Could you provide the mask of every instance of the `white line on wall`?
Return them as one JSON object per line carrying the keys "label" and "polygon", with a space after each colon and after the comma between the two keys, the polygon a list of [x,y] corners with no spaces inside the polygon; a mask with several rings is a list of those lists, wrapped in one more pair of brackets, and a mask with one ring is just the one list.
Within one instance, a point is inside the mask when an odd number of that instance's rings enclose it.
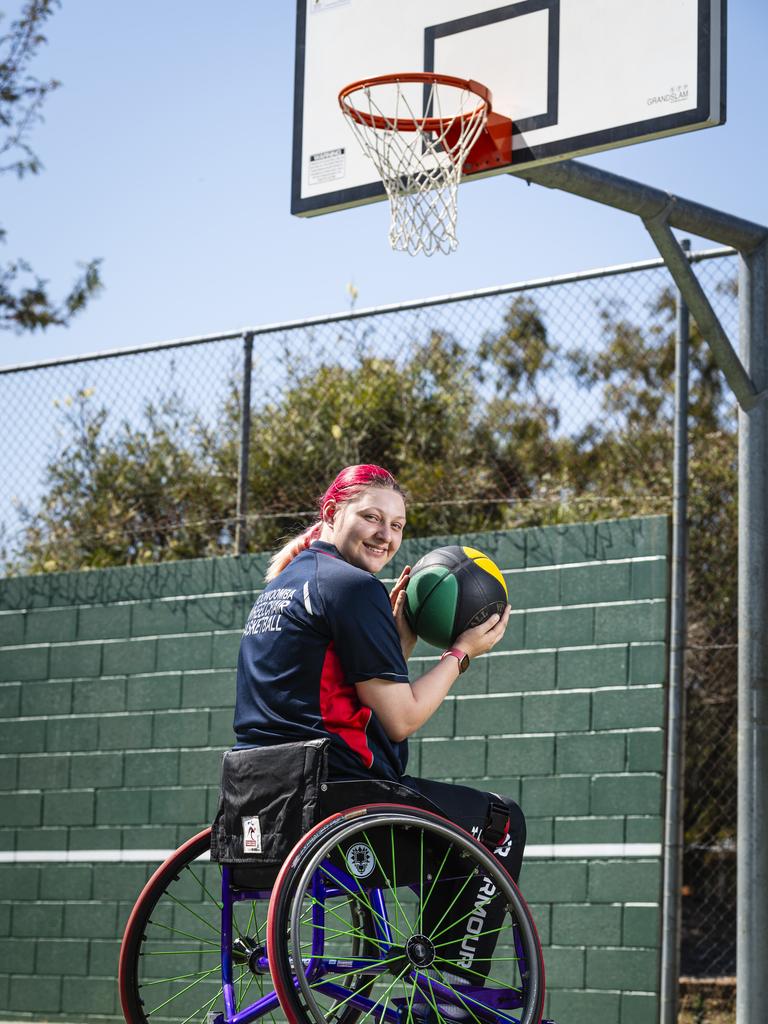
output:
{"label": "white line on wall", "polygon": [[[0,863],[65,863],[126,862],[161,863],[174,851],[167,849],[97,849],[61,851],[46,850],[0,851]],[[657,858],[661,856],[662,848],[660,843],[598,843],[594,844],[533,844],[526,847],[525,859],[590,859]],[[206,852],[201,859],[209,859]]]}

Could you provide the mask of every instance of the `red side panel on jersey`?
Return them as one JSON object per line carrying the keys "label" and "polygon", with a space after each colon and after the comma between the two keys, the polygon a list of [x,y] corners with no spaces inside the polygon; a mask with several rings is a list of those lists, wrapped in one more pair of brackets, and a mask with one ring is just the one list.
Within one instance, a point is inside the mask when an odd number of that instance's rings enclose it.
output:
{"label": "red side panel on jersey", "polygon": [[337,734],[357,755],[367,769],[373,765],[374,757],[368,745],[366,731],[372,715],[372,710],[360,704],[354,685],[346,684],[340,661],[332,642],[327,649],[322,668],[320,682],[320,711],[323,724],[329,733]]}

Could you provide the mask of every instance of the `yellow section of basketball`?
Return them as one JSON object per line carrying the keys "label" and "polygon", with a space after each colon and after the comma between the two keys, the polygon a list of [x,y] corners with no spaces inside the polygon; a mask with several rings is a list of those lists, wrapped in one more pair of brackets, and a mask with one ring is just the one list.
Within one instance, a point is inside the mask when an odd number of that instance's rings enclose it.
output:
{"label": "yellow section of basketball", "polygon": [[486,571],[500,582],[506,595],[508,596],[507,586],[503,576],[497,565],[486,555],[481,551],[467,547],[462,547],[462,549],[467,556],[473,559],[478,566]]}

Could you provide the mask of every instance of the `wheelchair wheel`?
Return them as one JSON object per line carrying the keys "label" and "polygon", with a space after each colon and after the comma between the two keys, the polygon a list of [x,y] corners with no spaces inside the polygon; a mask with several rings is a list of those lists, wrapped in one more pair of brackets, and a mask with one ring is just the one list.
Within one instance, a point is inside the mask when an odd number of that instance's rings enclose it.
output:
{"label": "wheelchair wheel", "polygon": [[[288,857],[274,886],[267,927],[268,953],[275,989],[290,1024],[337,1022],[342,1007],[382,1024],[424,1020],[439,1024],[539,1024],[544,1000],[544,970],[540,947],[531,915],[515,884],[496,858],[467,832],[442,817],[416,808],[379,804],[331,816],[305,836]],[[363,910],[370,923],[364,935],[356,921]],[[367,977],[366,987],[354,989],[349,977]]]}
{"label": "wheelchair wheel", "polygon": [[[224,1011],[221,974],[221,867],[209,861],[210,827],[180,846],[155,872],[143,890],[128,920],[120,950],[119,988],[124,1016],[128,1024],[166,1023],[208,1024]],[[266,965],[265,926],[268,891],[256,898],[234,904],[232,956],[236,1010],[267,998],[262,1014],[275,1024],[282,1019]]]}

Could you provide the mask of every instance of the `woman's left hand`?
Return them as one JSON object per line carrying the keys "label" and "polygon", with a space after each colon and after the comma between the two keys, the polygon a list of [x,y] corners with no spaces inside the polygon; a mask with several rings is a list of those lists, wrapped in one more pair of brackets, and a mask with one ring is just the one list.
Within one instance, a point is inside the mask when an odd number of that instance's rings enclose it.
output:
{"label": "woman's left hand", "polygon": [[399,578],[390,593],[390,598],[394,617],[399,636],[404,657],[408,660],[415,646],[417,638],[405,616],[405,590],[409,580],[411,567],[407,565],[403,570]]}

